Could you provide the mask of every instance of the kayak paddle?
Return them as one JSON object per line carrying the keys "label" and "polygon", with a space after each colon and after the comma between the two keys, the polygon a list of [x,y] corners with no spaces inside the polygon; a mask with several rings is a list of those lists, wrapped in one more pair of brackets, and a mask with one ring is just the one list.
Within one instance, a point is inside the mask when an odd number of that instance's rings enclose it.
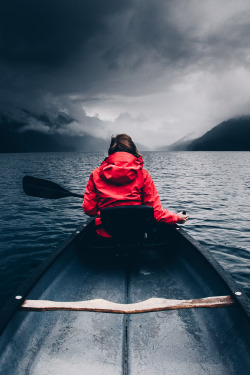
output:
{"label": "kayak paddle", "polygon": [[84,198],[84,195],[76,194],[78,193],[73,193],[69,191],[55,183],[44,179],[37,178],[30,176],[25,176],[22,181],[24,191],[27,195],[37,197],[51,199],[57,199],[65,197],[73,196],[74,197]]}

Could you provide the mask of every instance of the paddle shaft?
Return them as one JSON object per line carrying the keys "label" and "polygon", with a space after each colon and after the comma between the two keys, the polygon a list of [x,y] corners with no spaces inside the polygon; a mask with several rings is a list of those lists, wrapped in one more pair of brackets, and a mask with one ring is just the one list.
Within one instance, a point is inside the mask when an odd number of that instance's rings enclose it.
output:
{"label": "paddle shaft", "polygon": [[83,194],[79,194],[71,192],[70,191],[70,196],[74,197],[78,197],[84,199],[84,195]]}

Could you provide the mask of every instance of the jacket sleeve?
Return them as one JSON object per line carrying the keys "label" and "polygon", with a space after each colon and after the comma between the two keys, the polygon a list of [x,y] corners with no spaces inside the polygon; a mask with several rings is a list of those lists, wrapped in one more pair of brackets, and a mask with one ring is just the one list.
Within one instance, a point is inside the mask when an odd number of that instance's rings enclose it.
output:
{"label": "jacket sleeve", "polygon": [[171,212],[166,209],[163,208],[161,204],[159,195],[154,183],[151,177],[148,172],[144,169],[144,186],[143,190],[142,195],[143,204],[151,206],[154,208],[154,216],[157,221],[165,222],[169,224],[174,224],[178,222],[179,218],[178,214]]}
{"label": "jacket sleeve", "polygon": [[98,199],[96,190],[95,185],[93,179],[93,173],[90,174],[89,180],[87,184],[86,189],[84,194],[83,209],[86,214],[90,216],[95,216],[97,215],[98,207]]}

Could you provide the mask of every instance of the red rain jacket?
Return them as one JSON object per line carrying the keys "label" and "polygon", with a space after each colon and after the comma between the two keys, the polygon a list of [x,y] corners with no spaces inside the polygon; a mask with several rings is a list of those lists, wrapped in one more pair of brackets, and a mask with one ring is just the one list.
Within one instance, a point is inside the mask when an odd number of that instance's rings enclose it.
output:
{"label": "red rain jacket", "polygon": [[92,172],[86,187],[83,204],[83,209],[86,214],[90,216],[97,216],[95,222],[98,227],[97,233],[103,236],[110,237],[101,227],[100,210],[106,207],[129,205],[146,205],[154,207],[154,218],[158,221],[174,224],[179,221],[179,216],[175,213],[162,208],[159,195],[152,179],[148,172],[143,167],[143,157],[138,158],[127,152],[116,152],[104,160],[101,165]]}

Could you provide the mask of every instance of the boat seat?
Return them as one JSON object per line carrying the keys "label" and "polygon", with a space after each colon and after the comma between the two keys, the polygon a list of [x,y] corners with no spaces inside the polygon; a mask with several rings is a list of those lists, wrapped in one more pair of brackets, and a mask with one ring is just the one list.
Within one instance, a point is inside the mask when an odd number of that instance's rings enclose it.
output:
{"label": "boat seat", "polygon": [[101,210],[101,216],[102,224],[106,232],[121,243],[129,243],[133,242],[138,243],[138,241],[142,240],[146,237],[145,234],[151,229],[154,222],[154,212],[153,207],[149,206],[139,205],[120,206],[105,208]]}

